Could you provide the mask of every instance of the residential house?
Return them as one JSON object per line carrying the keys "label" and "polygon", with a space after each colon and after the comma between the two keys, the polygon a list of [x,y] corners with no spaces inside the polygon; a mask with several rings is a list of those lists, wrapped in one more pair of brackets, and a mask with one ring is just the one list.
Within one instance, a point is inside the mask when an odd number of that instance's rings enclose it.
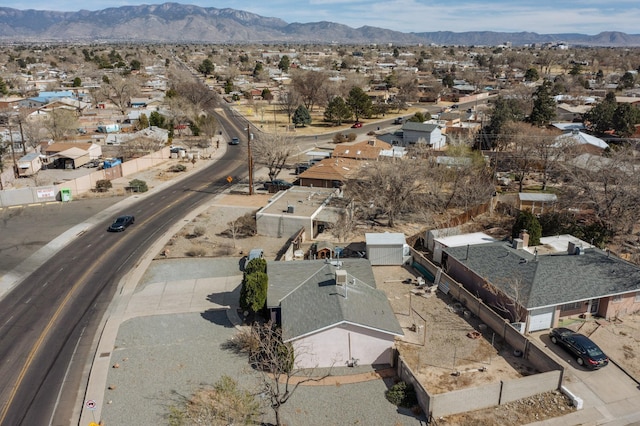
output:
{"label": "residential house", "polygon": [[382,151],[391,149],[392,145],[382,141],[374,139],[369,140],[350,145],[340,144],[335,147],[331,155],[334,158],[348,158],[358,160],[378,160]]}
{"label": "residential house", "polygon": [[407,146],[411,144],[423,143],[434,149],[441,149],[445,147],[446,143],[446,136],[443,135],[440,127],[436,124],[429,124],[407,121],[402,126],[403,137],[402,142],[403,146]]}
{"label": "residential house", "polygon": [[565,150],[569,150],[573,152],[583,152],[598,154],[610,146],[603,140],[583,132],[577,129],[572,129],[572,130],[556,137],[555,142],[553,146]]}
{"label": "residential house", "polygon": [[316,188],[339,188],[349,179],[355,177],[359,171],[361,167],[366,166],[368,162],[347,158],[327,158],[318,162],[303,172],[299,176],[299,186],[310,186]]}
{"label": "residential house", "polygon": [[278,192],[265,207],[261,208],[256,214],[256,225],[258,234],[278,238],[283,237],[288,238],[295,234],[304,228],[306,238],[315,239],[330,224],[336,223],[339,217],[339,212],[328,205],[331,200],[336,194],[338,190],[333,188],[324,188],[295,186],[287,190]]}
{"label": "residential house", "polygon": [[284,342],[292,342],[296,355],[296,365],[300,368],[386,364],[392,364],[392,350],[395,338],[404,335],[385,293],[377,289],[371,265],[366,259],[326,260],[307,260],[291,262],[267,262],[268,284],[267,307],[273,320],[281,324]]}
{"label": "residential house", "polygon": [[570,235],[560,235],[542,238],[540,246],[528,247],[528,234],[522,232],[521,237],[509,242],[502,242],[443,248],[443,269],[467,289],[513,323],[521,323],[523,332],[533,332],[558,326],[560,320],[578,316],[587,317],[592,315],[612,319],[640,311],[640,267],[599,249]]}

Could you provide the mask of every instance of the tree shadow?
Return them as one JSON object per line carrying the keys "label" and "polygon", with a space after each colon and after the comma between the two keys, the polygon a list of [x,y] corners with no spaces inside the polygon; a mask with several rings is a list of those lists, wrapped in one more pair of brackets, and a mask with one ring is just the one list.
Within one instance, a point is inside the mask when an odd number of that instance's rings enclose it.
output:
{"label": "tree shadow", "polygon": [[206,320],[214,324],[228,328],[233,328],[234,326],[230,321],[227,316],[226,309],[209,309],[201,313],[201,317]]}

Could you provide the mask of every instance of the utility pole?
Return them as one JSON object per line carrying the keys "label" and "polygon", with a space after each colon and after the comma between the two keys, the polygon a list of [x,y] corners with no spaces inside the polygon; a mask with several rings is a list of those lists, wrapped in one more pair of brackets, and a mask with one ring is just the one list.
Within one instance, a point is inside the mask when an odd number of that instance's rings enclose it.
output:
{"label": "utility pole", "polygon": [[251,141],[250,124],[247,120],[247,141],[248,163],[248,167],[249,189],[249,195],[253,195],[253,163],[251,147]]}

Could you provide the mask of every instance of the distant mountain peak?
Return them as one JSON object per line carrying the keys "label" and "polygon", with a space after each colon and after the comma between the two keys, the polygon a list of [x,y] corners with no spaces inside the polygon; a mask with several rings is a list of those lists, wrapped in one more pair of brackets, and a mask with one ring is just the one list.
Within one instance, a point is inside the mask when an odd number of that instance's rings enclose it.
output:
{"label": "distant mountain peak", "polygon": [[539,34],[531,32],[507,33],[484,31],[463,32],[441,31],[435,32],[407,33],[368,26],[356,28],[328,21],[305,23],[288,23],[278,18],[261,16],[250,12],[228,8],[221,9],[169,2],[161,4],[113,7],[95,11],[83,10],[76,12],[65,12],[34,10],[22,10],[0,7],[0,40],[16,42],[55,41],[67,42],[99,40],[103,41],[154,42],[243,43],[277,42],[300,43],[332,43],[358,44],[375,43],[460,45],[497,45],[509,42],[515,45],[564,41],[575,45],[620,47],[640,46],[640,36],[612,31],[592,36],[580,34]]}

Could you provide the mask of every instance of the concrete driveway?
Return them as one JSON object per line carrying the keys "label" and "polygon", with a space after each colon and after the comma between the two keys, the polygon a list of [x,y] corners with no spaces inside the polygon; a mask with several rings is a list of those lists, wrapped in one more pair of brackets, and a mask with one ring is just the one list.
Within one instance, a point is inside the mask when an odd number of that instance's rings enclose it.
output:
{"label": "concrete driveway", "polygon": [[615,424],[624,425],[640,422],[640,386],[634,379],[629,376],[613,362],[599,370],[592,371],[577,365],[574,357],[562,348],[550,342],[547,331],[532,334],[533,339],[553,358],[565,367],[565,372],[563,384],[572,394],[582,399],[583,403],[583,409],[570,415],[559,418],[537,423],[534,425]]}

